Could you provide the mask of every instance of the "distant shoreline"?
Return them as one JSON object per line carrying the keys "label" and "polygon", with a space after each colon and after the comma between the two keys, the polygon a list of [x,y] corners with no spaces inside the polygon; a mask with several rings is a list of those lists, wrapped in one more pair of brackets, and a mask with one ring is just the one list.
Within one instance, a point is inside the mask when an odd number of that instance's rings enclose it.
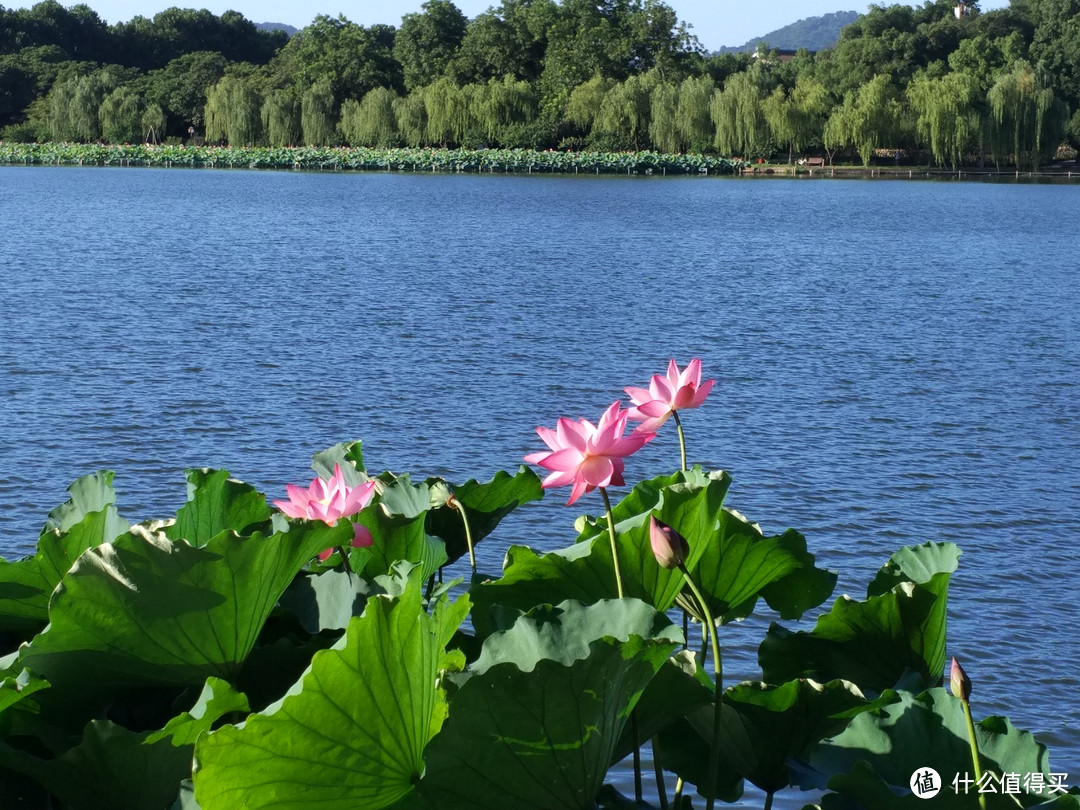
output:
{"label": "distant shoreline", "polygon": [[1080,180],[1080,167],[1076,160],[1058,161],[1033,171],[1008,167],[963,167],[959,170],[921,165],[847,166],[754,163],[699,154],[678,155],[644,151],[634,152],[542,151],[519,149],[384,148],[358,147],[249,147],[150,145],[113,145],[58,143],[0,143],[0,166],[37,165],[226,168],[319,171],[353,171],[529,174],[533,173],[659,176],[708,176],[899,179]]}
{"label": "distant shoreline", "polygon": [[386,171],[431,172],[603,174],[644,175],[733,174],[749,164],[715,156],[693,154],[673,155],[648,151],[628,152],[572,152],[551,150],[339,147],[258,147],[119,145],[56,143],[0,143],[0,165],[142,166],[356,171]]}

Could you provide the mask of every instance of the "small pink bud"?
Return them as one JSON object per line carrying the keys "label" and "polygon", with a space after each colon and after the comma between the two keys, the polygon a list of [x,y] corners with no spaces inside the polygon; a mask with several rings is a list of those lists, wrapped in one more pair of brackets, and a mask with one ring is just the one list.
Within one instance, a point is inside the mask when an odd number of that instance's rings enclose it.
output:
{"label": "small pink bud", "polygon": [[365,526],[359,523],[354,523],[354,536],[350,547],[355,548],[369,547],[373,545],[373,538],[369,529]]}
{"label": "small pink bud", "polygon": [[972,684],[970,678],[968,677],[956,658],[952,659],[950,674],[950,688],[953,695],[965,701],[969,700],[972,689]]}
{"label": "small pink bud", "polygon": [[666,569],[672,569],[683,565],[689,553],[689,547],[687,541],[676,531],[671,527],[650,516],[650,544],[655,557],[659,565]]}

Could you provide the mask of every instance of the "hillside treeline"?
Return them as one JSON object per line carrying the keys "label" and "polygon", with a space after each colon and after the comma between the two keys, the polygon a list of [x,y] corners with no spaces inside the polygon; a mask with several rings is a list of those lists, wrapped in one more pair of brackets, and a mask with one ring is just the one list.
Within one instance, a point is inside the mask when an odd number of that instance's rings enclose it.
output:
{"label": "hillside treeline", "polygon": [[1037,167],[1065,141],[1080,145],[1080,0],[1014,0],[1008,9],[983,12],[973,3],[958,17],[954,0],[930,0],[921,6],[875,6],[844,30],[835,48],[784,59],[764,48],[757,54],[707,54],[667,3],[654,0],[507,0],[470,20],[449,0],[430,0],[395,27],[320,16],[293,37],[262,31],[235,11],[221,15],[176,8],[109,27],[86,4],[68,8],[49,0],[26,10],[0,10],[0,137],[6,140],[137,142],[149,138],[243,145],[480,146],[713,153],[748,158],[845,153],[869,162],[877,150],[913,150],[944,166],[972,160]]}

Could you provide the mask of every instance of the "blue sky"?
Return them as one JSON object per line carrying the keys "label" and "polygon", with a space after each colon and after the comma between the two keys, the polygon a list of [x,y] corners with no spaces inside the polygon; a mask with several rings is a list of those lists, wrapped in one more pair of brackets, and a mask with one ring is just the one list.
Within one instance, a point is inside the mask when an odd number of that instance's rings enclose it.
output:
{"label": "blue sky", "polygon": [[[355,22],[366,25],[377,23],[398,24],[404,14],[419,11],[423,0],[305,0],[207,0],[203,2],[185,2],[181,0],[85,0],[106,22],[113,23],[128,20],[137,15],[150,17],[171,6],[206,8],[217,15],[232,8],[254,22],[282,22],[301,29],[318,14],[342,15]],[[740,45],[751,39],[803,18],[844,10],[865,12],[868,6],[864,2],[850,3],[845,0],[713,0],[667,0],[683,21],[690,23],[702,44],[711,51],[725,45]],[[484,11],[493,4],[491,0],[455,0],[456,5],[470,18]],[[984,10],[1006,7],[1009,0],[983,0],[981,5]],[[30,7],[33,2],[7,4],[8,8]],[[72,0],[60,0],[66,5],[73,5]]]}

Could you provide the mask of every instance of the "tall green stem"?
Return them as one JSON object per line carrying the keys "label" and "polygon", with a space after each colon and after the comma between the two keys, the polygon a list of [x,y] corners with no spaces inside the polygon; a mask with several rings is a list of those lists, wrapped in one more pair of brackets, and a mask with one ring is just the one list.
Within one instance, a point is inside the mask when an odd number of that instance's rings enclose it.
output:
{"label": "tall green stem", "polygon": [[[608,530],[616,581],[617,594],[620,599],[624,598],[624,593],[618,556],[617,541],[611,502],[605,487],[598,487],[604,501],[607,519]],[[634,758],[635,798],[640,805],[642,799],[642,792],[639,738],[637,728],[637,717],[636,711],[631,713],[634,750]]]}
{"label": "tall green stem", "polygon": [[668,810],[669,805],[666,792],[666,788],[663,765],[663,761],[659,733],[653,737],[651,742],[652,746],[654,771],[660,805],[661,810]]}
{"label": "tall green stem", "polygon": [[611,504],[608,494],[605,487],[598,487],[604,501],[607,518],[608,530],[611,548],[616,581],[617,594],[619,598],[623,598],[624,594],[618,555],[616,535]]}
{"label": "tall green stem", "polygon": [[635,800],[638,805],[642,804],[643,800],[643,785],[641,765],[640,736],[638,717],[636,707],[631,713],[631,720],[632,740],[634,748],[633,753],[634,780],[635,790]]}
{"label": "tall green stem", "polygon": [[678,565],[684,576],[687,584],[700,607],[704,622],[707,626],[713,656],[715,685],[713,734],[706,782],[708,793],[706,810],[713,810],[715,802],[715,786],[718,767],[723,689],[722,684],[722,658],[714,619],[706,601],[684,564]]}
{"label": "tall green stem", "polygon": [[[982,780],[982,773],[974,723],[970,709],[969,701],[965,699],[961,698],[962,705],[965,717],[967,727],[969,743],[975,776],[977,784],[981,784]],[[980,792],[978,797],[981,810],[986,810],[986,795]]]}
{"label": "tall green stem", "polygon": [[672,415],[675,423],[680,444],[681,462],[681,468],[683,472],[687,471],[687,457],[684,433],[679,416],[677,411],[672,411]]}

